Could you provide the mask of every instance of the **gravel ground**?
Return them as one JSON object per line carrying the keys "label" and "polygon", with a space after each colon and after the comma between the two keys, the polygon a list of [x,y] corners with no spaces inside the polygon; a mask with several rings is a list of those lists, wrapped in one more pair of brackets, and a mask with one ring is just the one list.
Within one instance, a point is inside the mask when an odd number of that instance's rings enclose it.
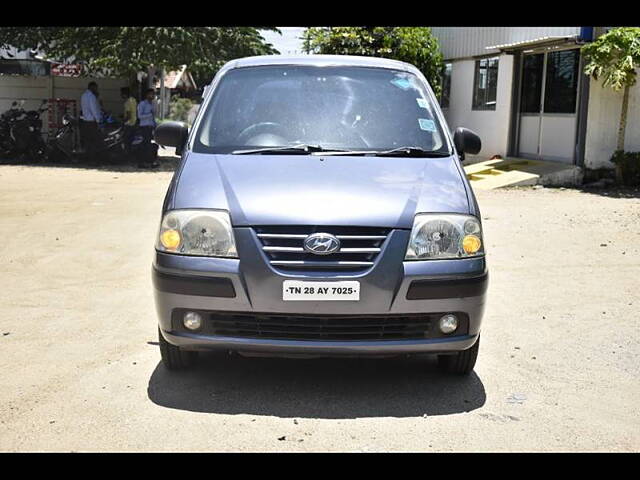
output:
{"label": "gravel ground", "polygon": [[207,355],[193,372],[169,374],[160,364],[150,274],[154,240],[163,197],[171,176],[169,163],[159,172],[42,167],[0,166],[0,221],[3,280],[0,330],[0,450],[7,451],[515,451],[640,451],[640,332],[638,280],[640,272],[640,192],[516,189],[477,192],[483,216],[491,277],[479,359],[474,374],[464,379],[439,374],[432,358],[320,360],[263,359]]}

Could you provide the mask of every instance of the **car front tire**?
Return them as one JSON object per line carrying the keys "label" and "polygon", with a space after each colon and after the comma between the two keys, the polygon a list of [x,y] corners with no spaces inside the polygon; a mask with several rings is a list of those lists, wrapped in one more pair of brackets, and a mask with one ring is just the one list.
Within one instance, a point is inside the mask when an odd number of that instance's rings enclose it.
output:
{"label": "car front tire", "polygon": [[197,352],[183,350],[178,347],[167,342],[163,336],[159,328],[158,329],[159,344],[162,361],[165,366],[168,370],[181,370],[192,366],[197,361]]}
{"label": "car front tire", "polygon": [[468,375],[473,371],[478,355],[480,340],[480,335],[473,346],[466,350],[461,351],[451,355],[438,355],[438,364],[441,370],[447,373],[462,375]]}

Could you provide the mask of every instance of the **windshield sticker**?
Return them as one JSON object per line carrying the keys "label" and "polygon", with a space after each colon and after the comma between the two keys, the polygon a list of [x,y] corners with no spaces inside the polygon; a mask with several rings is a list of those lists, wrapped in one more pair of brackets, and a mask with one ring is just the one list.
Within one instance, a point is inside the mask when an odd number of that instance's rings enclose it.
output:
{"label": "windshield sticker", "polygon": [[417,104],[418,102],[419,107],[427,109],[428,108],[426,99],[420,98],[416,98]]}
{"label": "windshield sticker", "polygon": [[408,79],[404,78],[395,78],[390,82],[394,85],[403,90],[407,90],[411,87],[411,83]]}
{"label": "windshield sticker", "polygon": [[422,130],[426,131],[435,132],[436,130],[434,121],[430,119],[426,119],[420,118],[418,120],[421,131]]}

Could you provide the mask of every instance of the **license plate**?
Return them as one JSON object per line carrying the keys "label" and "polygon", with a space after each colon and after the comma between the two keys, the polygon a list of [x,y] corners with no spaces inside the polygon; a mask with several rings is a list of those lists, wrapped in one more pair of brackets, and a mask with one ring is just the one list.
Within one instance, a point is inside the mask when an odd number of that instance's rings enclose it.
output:
{"label": "license plate", "polygon": [[327,300],[334,301],[359,301],[360,295],[360,281],[354,281],[317,282],[309,281],[285,280],[283,283],[283,301],[323,301]]}

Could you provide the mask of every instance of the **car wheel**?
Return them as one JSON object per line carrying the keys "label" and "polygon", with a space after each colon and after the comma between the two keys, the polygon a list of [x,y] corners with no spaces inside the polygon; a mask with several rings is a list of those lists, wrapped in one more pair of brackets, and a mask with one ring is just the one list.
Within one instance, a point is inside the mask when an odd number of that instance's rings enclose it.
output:
{"label": "car wheel", "polygon": [[466,375],[473,371],[478,355],[480,340],[480,335],[473,346],[466,350],[461,351],[455,354],[449,355],[438,355],[438,364],[441,370],[450,373],[462,375]]}
{"label": "car wheel", "polygon": [[193,365],[197,358],[197,352],[183,350],[176,346],[171,344],[165,340],[158,327],[159,344],[162,361],[166,368],[170,370],[177,370],[184,369]]}

